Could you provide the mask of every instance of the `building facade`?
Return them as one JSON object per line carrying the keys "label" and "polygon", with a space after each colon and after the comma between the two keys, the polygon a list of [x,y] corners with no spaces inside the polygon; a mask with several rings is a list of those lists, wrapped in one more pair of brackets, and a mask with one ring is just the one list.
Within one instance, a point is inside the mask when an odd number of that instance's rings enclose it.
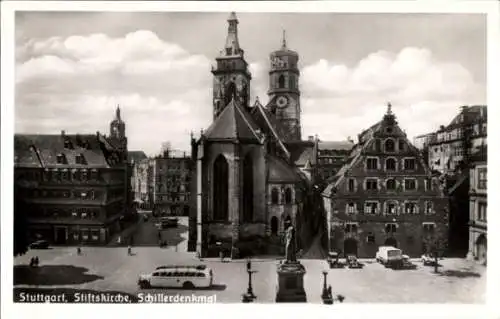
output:
{"label": "building facade", "polygon": [[29,240],[44,239],[55,244],[102,244],[107,242],[114,233],[120,230],[120,219],[128,214],[129,171],[127,165],[127,142],[125,134],[125,123],[121,120],[119,107],[110,126],[111,135],[107,137],[101,134],[69,135],[63,131],[58,135],[34,135],[16,134],[14,140],[15,150],[14,181],[17,192],[15,200],[27,215]]}
{"label": "building facade", "polygon": [[232,12],[228,21],[228,30],[225,47],[217,58],[212,73],[214,77],[213,98],[214,122],[197,138],[192,137],[192,158],[196,161],[192,187],[196,194],[191,211],[190,224],[191,231],[188,246],[196,249],[200,256],[209,256],[218,253],[223,246],[234,257],[257,253],[270,253],[269,248],[274,242],[282,246],[281,239],[286,225],[296,226],[299,247],[303,246],[307,227],[303,227],[307,222],[307,196],[314,180],[314,172],[316,161],[314,141],[301,141],[301,129],[298,54],[288,48],[284,37],[280,49],[270,54],[269,84],[268,95],[269,101],[264,107],[258,99],[251,105],[249,99],[251,75],[238,39],[238,20]]}
{"label": "building facade", "polygon": [[[149,160],[141,163],[142,173],[142,188],[145,193],[149,191],[150,195],[143,194],[143,198],[147,198],[147,200],[153,203],[153,214],[164,215],[186,216],[189,215],[190,196],[191,196],[190,188],[192,169],[192,159],[185,152],[181,153],[170,150],[166,150],[164,153]],[[146,169],[151,171],[147,173]],[[149,186],[146,185],[149,180]]]}
{"label": "building facade", "polygon": [[428,164],[431,169],[444,173],[453,173],[459,166],[466,167],[468,162],[468,157],[478,149],[483,146],[487,145],[487,107],[482,104],[477,106],[463,106],[460,112],[451,122],[448,126],[442,126],[438,131],[431,135],[431,139],[427,144],[425,149],[428,153]]}
{"label": "building facade", "polygon": [[148,184],[148,170],[149,164],[148,158],[144,152],[140,151],[132,151],[128,153],[128,161],[130,168],[131,166],[132,173],[131,175],[132,199],[136,206],[140,208],[145,209],[149,207]]}
{"label": "building facade", "polygon": [[336,142],[337,141],[325,141],[317,140],[317,175],[319,180],[323,181],[327,181],[329,178],[334,177],[341,168],[345,163],[351,150],[354,146],[354,142],[352,140]]}
{"label": "building facade", "polygon": [[448,230],[448,203],[439,180],[432,176],[428,167],[421,157],[421,153],[413,146],[399,126],[389,104],[388,109],[382,120],[363,132],[358,137],[358,142],[350,153],[347,162],[336,175],[323,193],[324,202],[326,213],[329,250],[365,257],[373,258],[379,246],[388,245],[400,248],[409,256],[416,257],[429,250],[437,243],[442,246],[446,245]]}
{"label": "building facade", "polygon": [[470,210],[469,239],[469,257],[472,257],[482,263],[486,264],[487,260],[487,148],[482,148],[472,156],[471,161],[472,162],[470,172],[470,191],[469,193],[470,205],[469,212]]}

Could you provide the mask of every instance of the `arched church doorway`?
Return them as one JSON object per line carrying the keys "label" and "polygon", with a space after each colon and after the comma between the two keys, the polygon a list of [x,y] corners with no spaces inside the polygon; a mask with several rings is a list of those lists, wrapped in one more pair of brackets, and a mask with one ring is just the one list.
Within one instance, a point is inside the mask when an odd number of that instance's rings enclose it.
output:
{"label": "arched church doorway", "polygon": [[271,234],[273,235],[277,235],[278,231],[278,218],[275,216],[274,215],[271,219]]}
{"label": "arched church doorway", "polygon": [[481,262],[481,263],[486,264],[487,258],[487,243],[486,236],[483,234],[481,234],[478,238],[476,242],[477,259]]}
{"label": "arched church doorway", "polygon": [[245,158],[243,162],[243,222],[252,222],[253,220],[253,177],[253,165],[252,161],[251,154],[248,154]]}
{"label": "arched church doorway", "polygon": [[394,237],[390,237],[386,239],[384,243],[384,246],[391,246],[396,248],[398,247],[398,243],[396,239]]}
{"label": "arched church doorway", "polygon": [[214,220],[222,220],[224,221],[228,219],[228,180],[229,182],[228,166],[227,162],[224,156],[221,153],[216,159],[214,163],[213,176],[214,174],[213,197],[213,210]]}
{"label": "arched church doorway", "polygon": [[349,238],[344,241],[344,256],[353,255],[357,256],[357,254],[358,244],[356,240],[352,238]]}

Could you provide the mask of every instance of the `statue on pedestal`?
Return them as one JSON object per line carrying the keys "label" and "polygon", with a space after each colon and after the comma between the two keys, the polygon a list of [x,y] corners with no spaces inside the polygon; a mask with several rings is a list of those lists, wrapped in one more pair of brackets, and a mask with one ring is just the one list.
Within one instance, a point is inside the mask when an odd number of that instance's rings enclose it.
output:
{"label": "statue on pedestal", "polygon": [[296,262],[297,261],[296,256],[296,247],[295,230],[293,226],[289,226],[286,232],[286,241],[285,258],[285,262],[287,263],[292,262]]}

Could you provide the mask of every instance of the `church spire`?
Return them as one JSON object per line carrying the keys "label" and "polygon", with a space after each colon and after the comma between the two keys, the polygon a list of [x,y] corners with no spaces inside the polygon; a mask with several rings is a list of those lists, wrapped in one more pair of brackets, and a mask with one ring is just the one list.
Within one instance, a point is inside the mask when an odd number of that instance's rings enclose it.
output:
{"label": "church spire", "polygon": [[286,41],[286,31],[287,30],[283,29],[282,47],[283,50],[286,50],[287,46]]}
{"label": "church spire", "polygon": [[236,16],[235,12],[231,12],[231,13],[227,21],[228,21],[228,32],[226,40],[225,50],[222,54],[226,56],[231,56],[238,55],[242,53],[239,45],[238,36],[238,30],[237,26],[239,22]]}
{"label": "church spire", "polygon": [[115,117],[116,120],[121,121],[121,113],[120,108],[118,103],[117,107]]}

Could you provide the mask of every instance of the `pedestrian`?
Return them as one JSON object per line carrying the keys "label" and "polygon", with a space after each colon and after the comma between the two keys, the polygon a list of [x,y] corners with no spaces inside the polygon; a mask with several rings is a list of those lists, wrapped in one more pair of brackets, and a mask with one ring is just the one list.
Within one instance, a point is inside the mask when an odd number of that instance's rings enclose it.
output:
{"label": "pedestrian", "polygon": [[128,251],[128,255],[131,256],[132,254],[131,247],[129,244],[127,251]]}
{"label": "pedestrian", "polygon": [[77,255],[81,255],[81,248],[79,245],[77,248]]}
{"label": "pedestrian", "polygon": [[35,261],[34,257],[31,257],[30,260],[30,265],[29,263],[30,267],[34,267]]}
{"label": "pedestrian", "polygon": [[219,255],[220,257],[220,261],[223,262],[224,262],[224,252],[221,248]]}
{"label": "pedestrian", "polygon": [[120,246],[121,242],[121,236],[118,236],[117,241],[117,242]]}
{"label": "pedestrian", "polygon": [[332,289],[331,285],[329,285],[327,290],[328,292],[329,299],[330,298],[334,297],[333,296],[332,293]]}
{"label": "pedestrian", "polygon": [[37,268],[39,265],[39,257],[37,256],[35,256],[34,263],[34,264]]}

